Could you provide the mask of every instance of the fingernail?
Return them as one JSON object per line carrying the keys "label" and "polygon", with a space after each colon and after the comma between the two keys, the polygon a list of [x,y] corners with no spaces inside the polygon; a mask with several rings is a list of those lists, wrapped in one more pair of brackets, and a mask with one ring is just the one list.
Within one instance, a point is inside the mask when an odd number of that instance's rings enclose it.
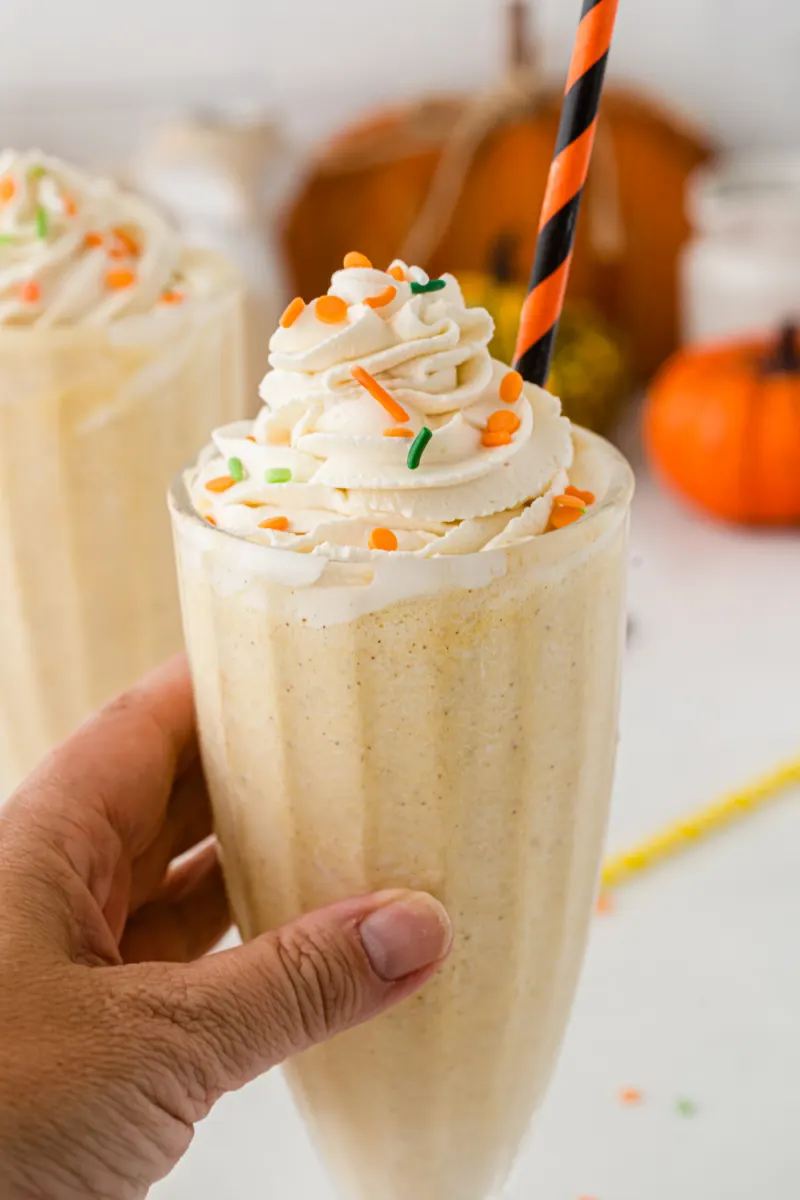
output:
{"label": "fingernail", "polygon": [[360,934],[366,953],[375,972],[385,981],[396,981],[437,961],[447,952],[452,940],[452,925],[445,909],[436,899],[425,893],[406,893],[375,911],[360,924]]}

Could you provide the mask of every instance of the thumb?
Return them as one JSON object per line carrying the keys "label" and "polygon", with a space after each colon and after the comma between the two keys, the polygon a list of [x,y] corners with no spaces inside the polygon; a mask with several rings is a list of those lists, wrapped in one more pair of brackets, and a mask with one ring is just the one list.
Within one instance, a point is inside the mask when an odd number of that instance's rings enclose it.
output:
{"label": "thumb", "polygon": [[168,968],[179,975],[171,988],[167,978],[160,997],[174,1032],[187,1034],[169,1047],[181,1074],[186,1069],[195,1082],[200,1071],[210,1098],[237,1088],[292,1055],[372,1017],[414,992],[436,972],[452,942],[452,927],[442,904],[426,893],[396,890],[378,893],[332,905],[302,917],[274,933],[268,933],[239,948],[215,954],[189,966]]}

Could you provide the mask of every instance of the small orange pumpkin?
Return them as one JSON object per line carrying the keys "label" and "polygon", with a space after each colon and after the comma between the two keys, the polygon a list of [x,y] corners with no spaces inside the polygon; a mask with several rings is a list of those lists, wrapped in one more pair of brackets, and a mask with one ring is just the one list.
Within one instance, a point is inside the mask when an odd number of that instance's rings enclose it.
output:
{"label": "small orange pumpkin", "polygon": [[645,412],[644,429],[648,455],[659,473],[677,490],[716,517],[746,523],[800,523],[800,338],[794,325],[782,331],[778,344],[753,341],[690,348],[675,354],[658,375],[651,388]]}

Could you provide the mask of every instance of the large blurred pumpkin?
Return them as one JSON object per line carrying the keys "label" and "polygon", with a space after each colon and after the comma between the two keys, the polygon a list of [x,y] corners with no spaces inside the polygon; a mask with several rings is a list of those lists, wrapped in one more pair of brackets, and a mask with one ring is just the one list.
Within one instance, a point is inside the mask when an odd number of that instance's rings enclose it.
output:
{"label": "large blurred pumpkin", "polygon": [[[344,251],[357,244],[375,262],[389,262],[396,254],[437,274],[455,267],[481,271],[499,237],[515,238],[514,279],[525,283],[532,262],[540,209],[558,126],[563,93],[544,84],[520,28],[525,7],[518,2],[509,4],[515,34],[511,68],[501,87],[485,95],[428,100],[378,113],[348,129],[328,146],[312,169],[287,221],[287,253],[298,292],[308,296],[322,293]],[[707,157],[709,149],[699,136],[668,113],[630,91],[609,86],[606,90],[594,157],[577,236],[569,295],[593,302],[628,334],[638,370],[648,374],[673,349],[677,338],[676,257],[689,231],[683,209],[686,176]]]}
{"label": "large blurred pumpkin", "polygon": [[715,516],[744,523],[800,523],[800,335],[789,325],[773,343],[758,340],[694,347],[678,352],[663,368],[652,385],[645,410],[644,433],[649,456],[661,476],[680,493]]}

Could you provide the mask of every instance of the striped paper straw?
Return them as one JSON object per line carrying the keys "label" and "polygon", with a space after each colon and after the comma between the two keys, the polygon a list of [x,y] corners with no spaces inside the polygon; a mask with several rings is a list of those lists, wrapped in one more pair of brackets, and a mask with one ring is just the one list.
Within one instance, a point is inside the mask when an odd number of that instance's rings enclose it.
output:
{"label": "striped paper straw", "polygon": [[556,148],[548,179],[528,296],[523,306],[514,364],[526,380],[544,387],[548,377],[554,341],[564,302],[574,243],[576,225],[596,132],[598,113],[619,0],[585,0],[570,67]]}

